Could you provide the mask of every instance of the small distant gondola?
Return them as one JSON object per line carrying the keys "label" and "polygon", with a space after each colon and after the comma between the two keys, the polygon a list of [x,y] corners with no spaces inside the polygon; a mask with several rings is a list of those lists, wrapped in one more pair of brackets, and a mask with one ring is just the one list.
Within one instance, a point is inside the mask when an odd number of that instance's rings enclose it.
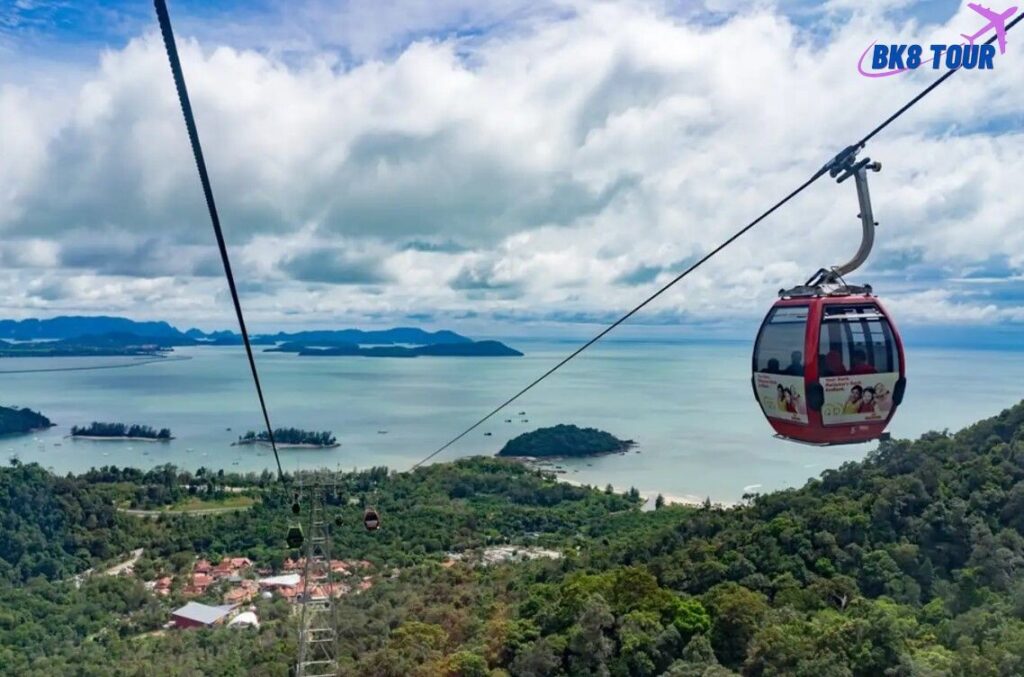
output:
{"label": "small distant gondola", "polygon": [[301,548],[304,542],[304,535],[302,527],[297,524],[295,524],[289,527],[286,539],[289,548],[296,549]]}
{"label": "small distant gondola", "polygon": [[380,528],[381,522],[379,514],[375,508],[371,507],[367,507],[364,512],[363,522],[365,528],[369,531],[375,531]]}

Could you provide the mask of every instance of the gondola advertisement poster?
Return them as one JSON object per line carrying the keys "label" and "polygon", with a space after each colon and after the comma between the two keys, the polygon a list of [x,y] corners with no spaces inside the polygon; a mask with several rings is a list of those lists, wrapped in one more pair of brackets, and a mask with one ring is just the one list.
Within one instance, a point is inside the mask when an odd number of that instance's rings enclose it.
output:
{"label": "gondola advertisement poster", "polygon": [[804,380],[803,376],[799,376],[765,373],[756,373],[755,378],[755,385],[760,403],[765,414],[771,417],[804,424],[808,422],[805,393]]}
{"label": "gondola advertisement poster", "polygon": [[848,375],[825,377],[820,380],[824,390],[824,403],[822,409],[822,420],[825,425],[887,420],[892,408],[892,396],[899,373]]}

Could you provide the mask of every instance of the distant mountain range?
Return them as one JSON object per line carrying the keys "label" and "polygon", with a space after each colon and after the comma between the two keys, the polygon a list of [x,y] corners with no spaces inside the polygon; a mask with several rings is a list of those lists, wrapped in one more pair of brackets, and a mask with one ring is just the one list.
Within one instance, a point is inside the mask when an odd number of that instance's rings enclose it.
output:
{"label": "distant mountain range", "polygon": [[[220,346],[241,345],[241,334],[226,330],[207,332],[194,328],[182,331],[163,321],[135,321],[127,318],[107,316],[60,316],[48,319],[0,320],[0,357],[141,354],[157,353],[179,346],[210,345]],[[270,350],[305,355],[358,355],[379,357],[454,356],[518,356],[523,354],[497,341],[476,341],[448,330],[432,332],[412,327],[399,327],[385,330],[317,330],[257,335],[250,337],[254,345],[281,346]],[[8,343],[30,341],[35,343]]]}
{"label": "distant mountain range", "polygon": [[[242,342],[240,334],[227,330],[207,332],[194,328],[182,331],[163,321],[135,321],[127,318],[108,316],[59,316],[48,319],[0,320],[0,338],[18,341],[74,339],[79,337],[112,334],[129,334],[142,338],[158,338],[182,341],[177,345],[191,345],[197,342],[233,344]],[[308,344],[338,344],[391,345],[398,344],[427,345],[473,343],[472,339],[447,330],[431,332],[409,326],[390,329],[365,331],[357,329],[301,331],[292,333],[280,332],[276,334],[253,336],[263,342],[293,341]]]}
{"label": "distant mountain range", "polygon": [[418,328],[400,327],[386,330],[373,330],[367,331],[355,329],[305,331],[293,333],[279,333],[270,337],[278,341],[288,341],[310,345],[333,344],[382,345],[406,344],[411,345],[444,345],[474,343],[472,339],[447,330],[429,332]]}
{"label": "distant mountain range", "polygon": [[49,319],[0,320],[0,339],[8,339],[22,341],[50,339],[68,339],[91,335],[98,335],[114,333],[129,333],[139,337],[185,338],[184,334],[166,322],[139,322],[125,318],[106,316],[60,316]]}
{"label": "distant mountain range", "polygon": [[419,345],[415,346],[379,345],[365,347],[351,343],[341,343],[322,346],[316,344],[310,345],[299,342],[287,342],[273,348],[269,348],[265,352],[295,353],[301,356],[349,356],[411,358],[421,356],[458,356],[501,357],[522,356],[522,353],[500,342],[491,340],[476,341],[469,340],[465,342]]}

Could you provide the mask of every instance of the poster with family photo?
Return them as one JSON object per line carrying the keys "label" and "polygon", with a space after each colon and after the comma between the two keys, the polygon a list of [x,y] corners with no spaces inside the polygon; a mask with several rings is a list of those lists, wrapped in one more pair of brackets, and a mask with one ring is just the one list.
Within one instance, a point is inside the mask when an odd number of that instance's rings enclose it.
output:
{"label": "poster with family photo", "polygon": [[822,378],[820,381],[824,389],[824,403],[822,409],[822,418],[824,425],[886,420],[892,408],[892,393],[899,376],[897,372],[877,374],[847,375]]}
{"label": "poster with family photo", "polygon": [[804,377],[780,374],[758,373],[755,376],[755,386],[763,411],[767,416],[804,424],[808,422],[805,393]]}

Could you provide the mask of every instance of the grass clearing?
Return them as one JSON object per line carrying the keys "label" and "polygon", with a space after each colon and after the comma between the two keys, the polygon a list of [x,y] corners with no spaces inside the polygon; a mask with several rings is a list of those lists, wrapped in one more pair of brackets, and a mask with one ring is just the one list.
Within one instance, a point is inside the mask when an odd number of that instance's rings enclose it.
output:
{"label": "grass clearing", "polygon": [[251,507],[256,501],[253,497],[245,495],[231,495],[222,499],[212,500],[207,500],[193,496],[166,508],[166,512],[189,512],[203,510],[240,509]]}

